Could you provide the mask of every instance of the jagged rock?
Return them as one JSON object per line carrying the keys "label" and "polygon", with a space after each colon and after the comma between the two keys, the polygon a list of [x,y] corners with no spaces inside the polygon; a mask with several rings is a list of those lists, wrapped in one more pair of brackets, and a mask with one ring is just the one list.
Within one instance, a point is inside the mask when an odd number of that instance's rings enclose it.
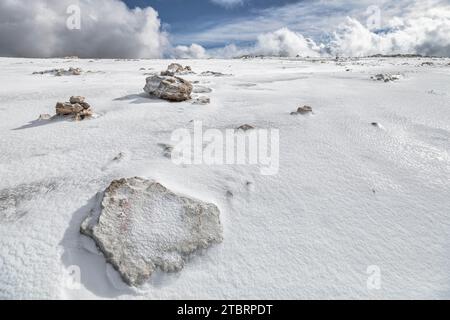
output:
{"label": "jagged rock", "polygon": [[139,286],[145,283],[157,269],[167,272],[178,272],[182,270],[189,256],[198,251],[223,241],[223,230],[220,220],[220,210],[213,204],[175,194],[159,183],[139,178],[130,178],[113,181],[103,194],[98,194],[98,202],[96,206],[82,224],[80,231],[94,240],[106,259],[119,273],[124,281],[131,286]]}
{"label": "jagged rock", "polygon": [[146,85],[143,90],[151,95],[152,95],[162,99],[175,102],[179,102],[191,99],[191,95],[193,88],[192,84],[188,81],[178,77],[166,76],[159,76],[155,75],[147,78],[146,81]]}
{"label": "jagged rock", "polygon": [[292,112],[291,115],[305,115],[311,113],[313,113],[313,111],[312,107],[308,106],[304,105],[306,106],[300,107],[298,108],[296,112]]}
{"label": "jagged rock", "polygon": [[79,96],[73,96],[70,98],[70,102],[71,104],[82,103],[85,101],[85,97]]}
{"label": "jagged rock", "polygon": [[400,75],[386,74],[378,74],[370,78],[375,81],[380,81],[387,82],[396,81],[401,79],[401,77]]}
{"label": "jagged rock", "polygon": [[210,98],[208,97],[203,96],[196,98],[192,103],[192,104],[197,105],[205,105],[210,103]]}
{"label": "jagged rock", "polygon": [[181,65],[177,63],[173,63],[169,65],[166,71],[162,71],[161,74],[161,76],[174,76],[178,74],[179,75],[184,75],[193,73],[191,68],[190,66],[186,66],[184,67]]}
{"label": "jagged rock", "polygon": [[237,130],[247,131],[255,129],[255,127],[247,124],[244,124],[237,128]]}
{"label": "jagged rock", "polygon": [[56,116],[70,116],[74,119],[78,121],[79,120],[84,120],[85,118],[93,116],[93,112],[90,105],[86,102],[84,97],[78,96],[72,96],[69,102],[58,102],[56,105]]}

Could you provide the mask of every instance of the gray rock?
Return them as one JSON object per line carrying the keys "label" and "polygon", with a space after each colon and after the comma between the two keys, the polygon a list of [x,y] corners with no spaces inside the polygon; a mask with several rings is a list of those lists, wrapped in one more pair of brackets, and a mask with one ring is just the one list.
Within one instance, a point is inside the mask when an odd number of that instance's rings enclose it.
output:
{"label": "gray rock", "polygon": [[196,98],[192,103],[192,104],[197,105],[206,105],[210,103],[210,98],[208,97],[203,96]]}
{"label": "gray rock", "polygon": [[312,107],[308,106],[304,105],[306,106],[300,107],[298,108],[295,114],[304,115],[308,114],[313,113],[313,111]]}
{"label": "gray rock", "polygon": [[185,101],[191,99],[191,95],[193,88],[192,84],[188,81],[178,77],[166,76],[162,76],[154,75],[146,79],[146,85],[143,90],[153,96],[170,101],[177,102]]}
{"label": "gray rock", "polygon": [[76,103],[80,104],[84,102],[85,102],[85,97],[79,96],[72,96],[69,101],[70,101],[71,104],[78,104]]}
{"label": "gray rock", "polygon": [[236,129],[238,130],[247,131],[255,129],[255,127],[251,125],[245,124],[240,126]]}
{"label": "gray rock", "polygon": [[217,77],[232,76],[229,74],[224,74],[220,72],[209,71],[205,71],[200,74],[200,76],[206,76],[204,77],[210,76]]}
{"label": "gray rock", "polygon": [[159,183],[139,178],[130,178],[113,181],[104,193],[98,195],[98,203],[81,226],[81,233],[90,237],[94,240],[106,259],[119,273],[124,281],[131,286],[139,286],[145,283],[157,269],[167,272],[178,272],[182,270],[188,258],[197,251],[208,248],[212,245],[223,242],[223,230],[220,220],[220,210],[213,204],[175,194]]}
{"label": "gray rock", "polygon": [[161,72],[161,76],[174,76],[178,74],[181,75],[191,74],[193,73],[191,68],[190,66],[186,66],[184,67],[181,65],[177,63],[173,63],[169,65],[166,71]]}
{"label": "gray rock", "polygon": [[51,74],[55,76],[69,76],[73,75],[78,76],[82,74],[83,70],[80,68],[72,68],[72,67],[67,70],[67,69],[60,68],[62,69],[55,69],[47,70],[43,71],[33,72],[33,75],[38,75]]}
{"label": "gray rock", "polygon": [[378,74],[376,75],[371,77],[371,79],[375,81],[390,82],[396,81],[401,79],[401,77],[400,75],[386,74]]}

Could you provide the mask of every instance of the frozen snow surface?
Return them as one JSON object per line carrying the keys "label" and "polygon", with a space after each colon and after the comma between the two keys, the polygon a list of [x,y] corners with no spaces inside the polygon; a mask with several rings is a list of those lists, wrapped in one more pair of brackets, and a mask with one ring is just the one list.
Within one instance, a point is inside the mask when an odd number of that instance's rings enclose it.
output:
{"label": "frozen snow surface", "polygon": [[[184,75],[212,100],[209,105],[193,105],[191,101],[173,103],[149,97],[142,90],[146,78],[167,68],[168,60],[121,60],[15,59],[1,58],[0,67],[0,299],[212,299],[217,298],[268,299],[357,298],[363,299],[426,298],[450,298],[450,59],[378,58],[336,60],[289,59],[185,60],[180,64],[191,66],[195,74]],[[140,288],[132,288],[126,285],[89,238],[80,234],[80,226],[97,202],[96,194],[108,187],[113,180],[136,176],[156,181],[177,193],[217,205],[223,227],[223,242],[195,255],[180,273],[157,272]],[[255,128],[280,129],[280,167],[277,175],[261,176],[258,166],[238,165],[175,165],[168,157],[162,145],[170,146],[171,133],[179,128],[193,129],[192,120],[201,120],[205,128],[224,130],[248,124]],[[36,121],[40,114],[54,114],[55,103],[71,96],[84,96],[99,117],[83,121]],[[61,77],[36,72],[71,67],[86,70],[81,75]],[[379,74],[393,74],[402,76],[395,82],[372,81],[371,77]],[[289,115],[303,105],[312,106],[312,115]],[[228,76],[219,78],[212,71]]]}

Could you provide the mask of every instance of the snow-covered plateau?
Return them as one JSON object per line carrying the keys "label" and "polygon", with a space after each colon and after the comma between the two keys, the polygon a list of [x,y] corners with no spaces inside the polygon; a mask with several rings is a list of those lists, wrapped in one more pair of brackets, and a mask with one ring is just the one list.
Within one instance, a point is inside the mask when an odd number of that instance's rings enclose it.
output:
{"label": "snow-covered plateau", "polygon": [[[355,59],[281,59],[183,60],[178,62],[191,67],[193,72],[180,76],[194,83],[194,96],[210,97],[210,103],[173,102],[152,98],[143,91],[146,78],[167,68],[170,60],[109,60],[0,58],[0,299],[389,299],[450,298],[450,59],[428,58],[375,58]],[[224,241],[190,257],[182,271],[171,273],[157,272],[142,286],[135,288],[126,285],[90,239],[80,233],[80,227],[95,204],[97,193],[104,191],[114,179],[140,177],[157,181],[177,193],[215,204],[220,210]],[[184,128],[190,130],[199,120],[205,129],[231,130],[246,124],[260,129],[279,129],[279,168],[276,174],[263,175],[258,165],[237,165],[177,164],[169,159],[172,132]],[[55,114],[55,103],[67,101],[72,96],[84,96],[96,115],[82,121],[56,120],[37,120],[41,114]],[[297,109],[306,105],[312,108],[313,114],[294,114]],[[167,222],[156,233],[170,232]],[[69,71],[45,71],[74,68]]]}

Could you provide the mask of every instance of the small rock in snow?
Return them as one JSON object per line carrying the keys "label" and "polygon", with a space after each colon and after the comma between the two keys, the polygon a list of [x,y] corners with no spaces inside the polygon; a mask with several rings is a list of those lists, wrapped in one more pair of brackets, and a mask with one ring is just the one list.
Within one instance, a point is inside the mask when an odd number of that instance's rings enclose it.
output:
{"label": "small rock in snow", "polygon": [[296,112],[292,112],[291,115],[305,115],[311,113],[313,113],[313,111],[312,107],[308,106],[304,105],[306,106],[300,107],[298,108]]}
{"label": "small rock in snow", "polygon": [[205,71],[200,74],[200,76],[212,76],[217,77],[230,76],[232,76],[228,74],[224,74],[219,72],[209,71]]}
{"label": "small rock in snow", "polygon": [[172,157],[172,153],[174,149],[174,146],[167,144],[161,143],[157,145],[160,146],[163,150],[163,156],[169,159],[173,158]]}
{"label": "small rock in snow", "polygon": [[56,105],[56,116],[69,116],[76,120],[84,120],[85,118],[92,117],[94,114],[92,110],[90,105],[86,102],[84,97],[78,96],[72,96],[69,102],[58,102]]}
{"label": "small rock in snow", "polygon": [[386,74],[378,74],[376,75],[371,77],[372,80],[376,81],[391,82],[396,81],[401,79],[401,77],[400,75]]}
{"label": "small rock in snow", "polygon": [[247,124],[244,124],[237,128],[237,130],[247,131],[255,129],[255,127]]}
{"label": "small rock in snow", "polygon": [[210,99],[209,97],[201,96],[203,97],[196,98],[193,102],[192,104],[197,105],[205,105],[210,103]]}

